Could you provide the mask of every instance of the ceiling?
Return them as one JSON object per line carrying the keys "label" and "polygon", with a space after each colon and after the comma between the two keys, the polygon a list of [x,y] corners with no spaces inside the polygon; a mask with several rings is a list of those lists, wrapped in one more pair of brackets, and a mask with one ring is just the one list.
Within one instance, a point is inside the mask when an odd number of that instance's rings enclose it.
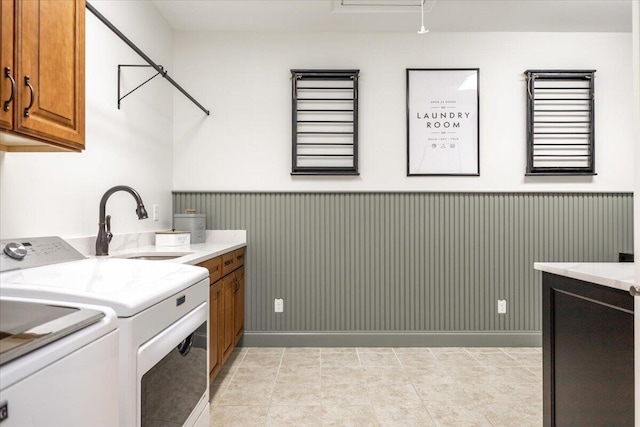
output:
{"label": "ceiling", "polygon": [[[362,33],[379,32],[414,33],[420,26],[420,0],[153,0],[156,6],[174,29],[188,31],[255,32],[339,32]],[[482,32],[486,31],[527,32],[631,32],[631,0],[425,0],[425,26],[432,32]]]}

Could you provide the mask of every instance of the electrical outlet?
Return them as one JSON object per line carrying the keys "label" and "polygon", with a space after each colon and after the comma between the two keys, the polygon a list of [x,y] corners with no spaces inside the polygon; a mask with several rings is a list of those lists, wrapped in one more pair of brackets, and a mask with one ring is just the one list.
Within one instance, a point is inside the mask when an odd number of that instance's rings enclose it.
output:
{"label": "electrical outlet", "polygon": [[276,298],[274,302],[274,311],[277,313],[282,313],[284,308],[284,303],[282,298]]}
{"label": "electrical outlet", "polygon": [[506,314],[507,312],[507,301],[505,300],[498,300],[497,304],[498,314]]}
{"label": "electrical outlet", "polygon": [[153,221],[158,221],[159,211],[159,206],[156,204],[153,205],[152,213],[152,217]]}

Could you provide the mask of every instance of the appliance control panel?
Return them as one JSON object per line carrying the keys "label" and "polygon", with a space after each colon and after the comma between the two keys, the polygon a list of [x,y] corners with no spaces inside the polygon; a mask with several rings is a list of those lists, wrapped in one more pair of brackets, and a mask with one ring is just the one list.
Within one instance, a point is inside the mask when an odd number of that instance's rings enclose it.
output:
{"label": "appliance control panel", "polygon": [[87,258],[61,238],[56,236],[47,236],[49,237],[21,238],[0,240],[0,272],[41,266],[84,259]]}

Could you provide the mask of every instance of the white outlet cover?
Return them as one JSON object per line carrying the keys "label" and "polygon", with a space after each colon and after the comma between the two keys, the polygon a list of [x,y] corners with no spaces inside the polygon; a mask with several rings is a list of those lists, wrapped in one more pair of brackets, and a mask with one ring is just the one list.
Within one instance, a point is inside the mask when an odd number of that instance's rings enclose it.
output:
{"label": "white outlet cover", "polygon": [[282,298],[276,298],[274,301],[274,311],[277,313],[281,313],[283,312],[284,302]]}
{"label": "white outlet cover", "polygon": [[505,300],[498,300],[498,314],[506,314],[507,310],[507,301]]}

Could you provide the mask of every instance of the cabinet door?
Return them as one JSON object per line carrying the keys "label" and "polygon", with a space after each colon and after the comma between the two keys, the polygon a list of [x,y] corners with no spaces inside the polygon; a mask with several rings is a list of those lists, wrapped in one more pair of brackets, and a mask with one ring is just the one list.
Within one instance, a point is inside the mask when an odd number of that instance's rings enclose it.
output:
{"label": "cabinet door", "polygon": [[237,344],[241,337],[244,331],[244,299],[245,277],[245,270],[243,266],[235,272],[236,276],[236,290],[234,293],[234,329],[235,337],[234,342]]}
{"label": "cabinet door", "polygon": [[[11,102],[7,104],[7,109],[4,104],[12,98],[13,91],[11,77],[15,80],[13,24],[14,24],[14,4],[13,0],[0,0],[0,76],[1,80],[0,85],[0,128],[5,129],[12,129],[13,125],[13,113],[15,109],[15,99]],[[7,69],[9,74],[11,78],[7,77]]]}
{"label": "cabinet door", "polygon": [[223,319],[224,319],[222,339],[222,344],[223,364],[231,353],[234,347],[235,342],[234,325],[234,303],[235,281],[235,274],[232,273],[225,276],[221,279],[222,285],[223,309]]}
{"label": "cabinet door", "polygon": [[55,145],[75,150],[84,149],[85,121],[85,44],[85,1],[48,0],[16,1],[17,72],[16,81],[18,87],[15,120],[15,129],[20,133],[51,142]]}
{"label": "cabinet door", "polygon": [[222,362],[222,355],[220,349],[221,327],[221,319],[222,309],[221,305],[222,301],[221,294],[221,282],[215,282],[210,287],[210,314],[209,323],[210,327],[209,336],[209,347],[210,345],[209,361],[210,381],[213,379],[220,369]]}
{"label": "cabinet door", "polygon": [[633,297],[627,292],[548,273],[543,274],[543,426],[634,426],[634,400],[619,397],[634,395],[633,365],[634,361],[634,326]]}

